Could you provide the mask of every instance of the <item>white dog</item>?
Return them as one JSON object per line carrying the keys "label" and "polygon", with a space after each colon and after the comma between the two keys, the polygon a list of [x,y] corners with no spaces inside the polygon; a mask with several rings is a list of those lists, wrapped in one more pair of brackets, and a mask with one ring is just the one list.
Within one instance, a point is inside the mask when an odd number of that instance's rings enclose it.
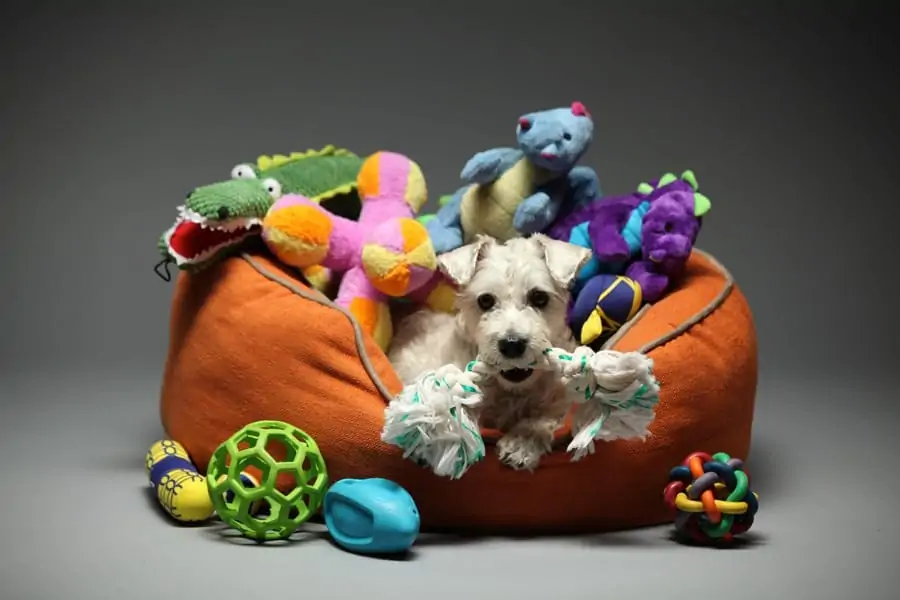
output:
{"label": "white dog", "polygon": [[422,309],[398,320],[388,357],[403,382],[408,385],[423,373],[451,363],[462,370],[468,362],[478,357],[500,367],[501,375],[482,385],[484,399],[474,415],[480,425],[501,430],[504,434],[496,446],[502,461],[512,468],[534,470],[543,455],[551,450],[554,434],[565,418],[569,404],[558,374],[529,368],[549,346],[572,351],[577,345],[566,322],[570,283],[592,254],[587,249],[536,234],[526,238],[514,238],[502,244],[490,237],[480,236],[474,242],[439,256],[439,268],[458,288],[455,315]]}

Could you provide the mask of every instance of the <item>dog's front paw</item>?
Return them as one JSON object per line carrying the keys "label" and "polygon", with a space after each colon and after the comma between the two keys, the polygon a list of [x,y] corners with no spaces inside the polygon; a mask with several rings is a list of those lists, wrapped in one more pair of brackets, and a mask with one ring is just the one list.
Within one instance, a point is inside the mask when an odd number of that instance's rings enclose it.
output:
{"label": "dog's front paw", "polygon": [[538,465],[542,456],[549,451],[549,445],[533,436],[511,434],[506,435],[497,442],[497,449],[500,460],[512,469],[533,471]]}

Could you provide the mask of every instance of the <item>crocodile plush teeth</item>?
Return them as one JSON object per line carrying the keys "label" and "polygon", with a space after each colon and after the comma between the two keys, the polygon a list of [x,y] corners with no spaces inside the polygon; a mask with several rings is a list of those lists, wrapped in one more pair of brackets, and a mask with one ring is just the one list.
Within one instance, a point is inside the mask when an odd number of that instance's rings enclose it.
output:
{"label": "crocodile plush teeth", "polygon": [[208,260],[222,250],[240,243],[247,238],[258,233],[262,221],[257,218],[238,218],[219,221],[208,219],[184,206],[178,208],[178,218],[174,226],[164,235],[170,254],[178,265],[202,263]]}

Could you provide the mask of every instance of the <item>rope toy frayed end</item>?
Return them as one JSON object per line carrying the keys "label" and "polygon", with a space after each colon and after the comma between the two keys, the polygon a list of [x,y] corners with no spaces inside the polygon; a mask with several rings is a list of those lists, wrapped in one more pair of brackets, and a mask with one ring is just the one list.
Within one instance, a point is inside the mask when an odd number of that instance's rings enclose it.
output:
{"label": "rope toy frayed end", "polygon": [[457,479],[485,455],[485,446],[477,423],[469,410],[483,399],[477,384],[485,374],[479,363],[471,362],[463,372],[451,364],[435,371],[424,373],[413,383],[405,387],[385,408],[385,422],[381,437],[382,441],[400,447],[404,452],[404,456],[430,468],[437,475]]}

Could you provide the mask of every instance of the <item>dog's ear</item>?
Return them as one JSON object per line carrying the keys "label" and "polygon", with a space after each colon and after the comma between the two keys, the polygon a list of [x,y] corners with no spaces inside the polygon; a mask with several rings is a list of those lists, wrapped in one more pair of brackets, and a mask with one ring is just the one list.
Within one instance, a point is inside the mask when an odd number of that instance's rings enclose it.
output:
{"label": "dog's ear", "polygon": [[486,246],[494,243],[494,239],[487,236],[478,235],[473,242],[437,256],[438,266],[441,272],[455,284],[461,286],[468,284],[474,276],[477,264]]}
{"label": "dog's ear", "polygon": [[564,289],[568,289],[580,270],[592,255],[592,250],[573,244],[553,239],[543,234],[533,234],[530,238],[543,248],[544,256],[549,272],[556,282]]}

